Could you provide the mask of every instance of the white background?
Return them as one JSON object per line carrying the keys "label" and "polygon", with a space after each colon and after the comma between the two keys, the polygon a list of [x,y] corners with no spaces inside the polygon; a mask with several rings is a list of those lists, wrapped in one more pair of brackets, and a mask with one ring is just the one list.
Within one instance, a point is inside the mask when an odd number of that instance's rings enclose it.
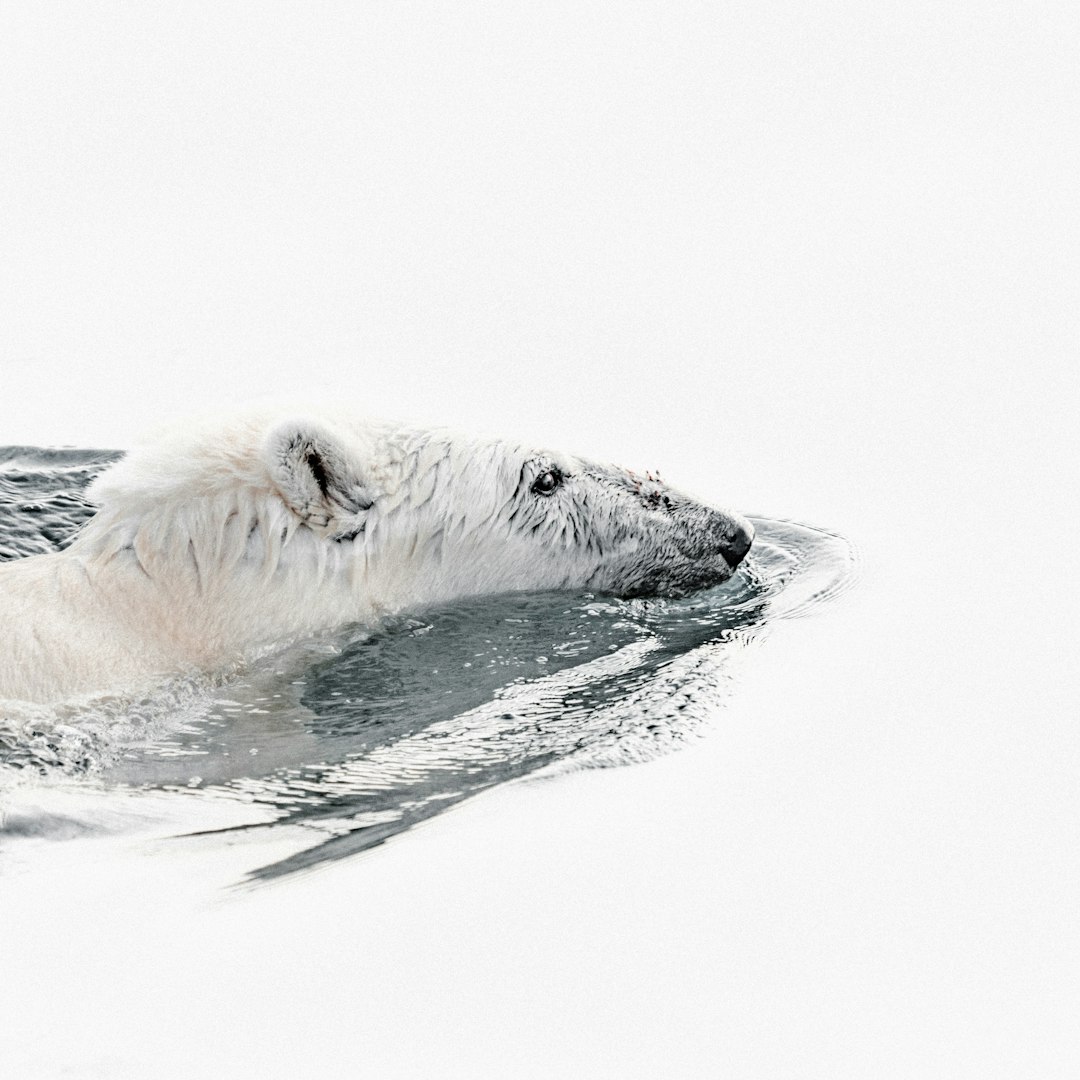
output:
{"label": "white background", "polygon": [[1077,1075],[1080,742],[1076,729],[1078,238],[1078,17],[1069,3],[578,3],[0,3],[0,441],[126,447],[145,426],[264,394],[354,402],[356,410],[505,433],[651,469],[724,505],[838,527],[858,543],[865,563],[860,591],[816,619],[780,629],[759,653],[704,746],[650,766],[509,790],[346,866],[222,905],[198,861],[45,851],[37,871],[0,880],[3,1040],[20,1076],[378,1075],[383,1076],[1067,1077]]}

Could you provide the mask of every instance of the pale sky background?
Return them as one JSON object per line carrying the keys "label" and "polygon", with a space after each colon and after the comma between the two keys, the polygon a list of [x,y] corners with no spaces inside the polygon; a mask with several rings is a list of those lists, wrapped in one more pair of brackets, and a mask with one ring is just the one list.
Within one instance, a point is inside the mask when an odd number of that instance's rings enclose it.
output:
{"label": "pale sky background", "polygon": [[0,427],[6,440],[126,446],[143,426],[261,393],[326,395],[369,412],[489,429],[654,468],[733,505],[833,520],[870,482],[853,474],[872,441],[904,442],[912,468],[944,427],[961,471],[971,442],[1050,438],[1061,430],[1019,431],[1024,406],[1046,394],[1059,399],[1075,340],[1076,33],[1069,4],[826,4],[194,3],[2,5],[0,204]]}
{"label": "pale sky background", "polygon": [[[219,910],[180,888],[207,870],[142,856],[124,862],[58,852],[9,896],[4,1041],[24,1076],[309,1075],[362,1063],[379,1076],[1038,1077],[1076,1076],[1079,743],[1075,663],[1080,237],[1080,19],[1068,3],[462,3],[0,3],[0,441],[127,447],[145,427],[264,394],[354,402],[358,410],[502,433],[649,469],[733,508],[796,518],[843,530],[863,552],[862,589],[827,613],[774,634],[704,746],[655,764],[506,792],[345,867]],[[62,927],[94,924],[76,963]]]}

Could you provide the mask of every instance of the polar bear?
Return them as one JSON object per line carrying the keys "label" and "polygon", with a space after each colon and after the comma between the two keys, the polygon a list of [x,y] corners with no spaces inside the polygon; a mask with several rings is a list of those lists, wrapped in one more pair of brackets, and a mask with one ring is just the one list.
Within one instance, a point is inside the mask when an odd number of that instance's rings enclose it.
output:
{"label": "polar bear", "polygon": [[99,508],[67,550],[0,565],[0,619],[6,645],[0,654],[0,697],[42,703],[145,687],[167,675],[193,671],[227,674],[277,646],[354,622],[374,624],[385,614],[473,595],[526,590],[583,589],[626,596],[679,594],[728,580],[752,544],[753,528],[743,516],[701,505],[652,476],[502,441],[354,419],[324,411],[306,416],[262,411],[225,421],[194,423],[121,459],[96,479],[88,493]]}

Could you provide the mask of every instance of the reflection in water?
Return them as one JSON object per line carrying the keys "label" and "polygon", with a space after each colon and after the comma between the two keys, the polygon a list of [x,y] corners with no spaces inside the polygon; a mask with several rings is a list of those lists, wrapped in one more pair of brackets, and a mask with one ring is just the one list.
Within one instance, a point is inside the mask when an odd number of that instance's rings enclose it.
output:
{"label": "reflection in water", "polygon": [[[849,547],[835,535],[791,523],[757,518],[755,549],[731,582],[682,600],[622,600],[585,593],[516,594],[476,599],[389,620],[376,631],[354,630],[293,646],[246,676],[220,687],[179,679],[149,701],[106,700],[81,710],[11,709],[0,715],[0,795],[22,785],[103,787],[112,800],[170,798],[179,806],[222,806],[216,829],[299,827],[296,853],[258,871],[256,878],[272,877],[365,850],[484,790],[546,769],[647,760],[695,736],[720,701],[734,660],[771,620],[803,615],[850,583],[853,564]],[[0,559],[59,547],[90,511],[79,492],[113,455],[105,453],[0,449]],[[79,823],[42,814],[9,816],[3,832],[67,833]],[[227,808],[240,803],[255,811],[256,825],[237,826]]]}

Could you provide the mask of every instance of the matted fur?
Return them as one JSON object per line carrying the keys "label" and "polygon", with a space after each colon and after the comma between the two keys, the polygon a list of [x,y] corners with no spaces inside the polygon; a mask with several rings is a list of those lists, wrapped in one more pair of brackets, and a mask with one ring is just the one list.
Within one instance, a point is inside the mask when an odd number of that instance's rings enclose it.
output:
{"label": "matted fur", "polygon": [[470,595],[521,590],[583,588],[626,595],[677,594],[727,579],[747,548],[753,528],[739,516],[702,506],[654,478],[508,442],[364,421],[327,412],[301,417],[273,410],[186,426],[122,458],[99,477],[88,493],[100,508],[68,550],[0,566],[0,615],[12,644],[0,658],[0,696],[42,702],[139,685],[179,670],[229,671],[274,646],[352,622],[375,622],[382,614]]}

